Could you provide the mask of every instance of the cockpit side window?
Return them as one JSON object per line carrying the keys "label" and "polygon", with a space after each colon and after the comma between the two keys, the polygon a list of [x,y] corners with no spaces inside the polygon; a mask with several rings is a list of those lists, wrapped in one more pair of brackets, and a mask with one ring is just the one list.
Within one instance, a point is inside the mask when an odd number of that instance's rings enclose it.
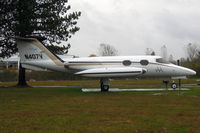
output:
{"label": "cockpit side window", "polygon": [[169,62],[162,58],[159,58],[155,60],[157,61],[155,62],[160,63],[169,64]]}
{"label": "cockpit side window", "polygon": [[141,60],[140,63],[141,65],[146,66],[150,63],[149,62],[148,60]]}

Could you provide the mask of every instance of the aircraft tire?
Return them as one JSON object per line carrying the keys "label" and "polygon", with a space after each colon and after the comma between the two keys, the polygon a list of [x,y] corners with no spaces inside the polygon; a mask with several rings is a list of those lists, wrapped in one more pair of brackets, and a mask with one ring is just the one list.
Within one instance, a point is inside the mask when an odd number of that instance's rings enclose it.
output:
{"label": "aircraft tire", "polygon": [[101,91],[104,92],[108,92],[109,88],[109,85],[105,85],[101,84]]}
{"label": "aircraft tire", "polygon": [[172,83],[171,86],[171,88],[175,90],[177,88],[177,84],[176,83]]}

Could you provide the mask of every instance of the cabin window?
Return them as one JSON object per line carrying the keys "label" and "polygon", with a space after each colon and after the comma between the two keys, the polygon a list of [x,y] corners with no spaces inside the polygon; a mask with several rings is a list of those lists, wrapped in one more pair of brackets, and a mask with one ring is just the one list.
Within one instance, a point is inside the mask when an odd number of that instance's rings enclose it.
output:
{"label": "cabin window", "polygon": [[129,60],[125,60],[122,62],[124,66],[130,66],[131,65],[131,61]]}
{"label": "cabin window", "polygon": [[145,66],[149,64],[149,61],[147,60],[141,60],[140,63],[141,65]]}

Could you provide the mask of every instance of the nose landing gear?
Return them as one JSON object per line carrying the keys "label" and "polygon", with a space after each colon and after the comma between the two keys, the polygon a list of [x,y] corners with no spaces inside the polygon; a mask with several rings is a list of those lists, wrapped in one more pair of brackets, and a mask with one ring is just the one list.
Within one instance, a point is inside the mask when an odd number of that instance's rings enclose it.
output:
{"label": "nose landing gear", "polygon": [[176,83],[172,83],[171,86],[171,88],[175,90],[177,88],[177,84]]}
{"label": "nose landing gear", "polygon": [[[175,84],[174,80],[171,85],[171,88],[175,90],[175,88],[176,90],[178,86],[176,82]],[[166,89],[168,89],[168,87],[169,81],[167,80],[163,80],[164,85],[165,83]],[[180,80],[179,82],[179,87],[180,85]]]}

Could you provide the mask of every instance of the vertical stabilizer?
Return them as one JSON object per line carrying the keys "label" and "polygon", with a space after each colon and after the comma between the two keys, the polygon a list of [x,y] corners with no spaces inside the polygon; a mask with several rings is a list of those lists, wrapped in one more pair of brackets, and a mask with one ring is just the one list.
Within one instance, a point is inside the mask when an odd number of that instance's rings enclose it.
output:
{"label": "vertical stabilizer", "polygon": [[21,62],[24,63],[22,62],[34,61],[51,60],[57,65],[59,66],[63,66],[63,61],[57,56],[51,52],[39,41],[35,38],[24,38],[18,37],[16,38],[17,42],[17,45],[19,52]]}
{"label": "vertical stabilizer", "polygon": [[20,62],[22,65],[22,67],[33,70],[40,71],[48,71],[46,70],[55,71],[65,71],[64,66],[64,61],[61,59],[56,55],[47,49],[38,39],[34,38],[27,38],[17,37],[15,38],[16,40],[20,58]]}

